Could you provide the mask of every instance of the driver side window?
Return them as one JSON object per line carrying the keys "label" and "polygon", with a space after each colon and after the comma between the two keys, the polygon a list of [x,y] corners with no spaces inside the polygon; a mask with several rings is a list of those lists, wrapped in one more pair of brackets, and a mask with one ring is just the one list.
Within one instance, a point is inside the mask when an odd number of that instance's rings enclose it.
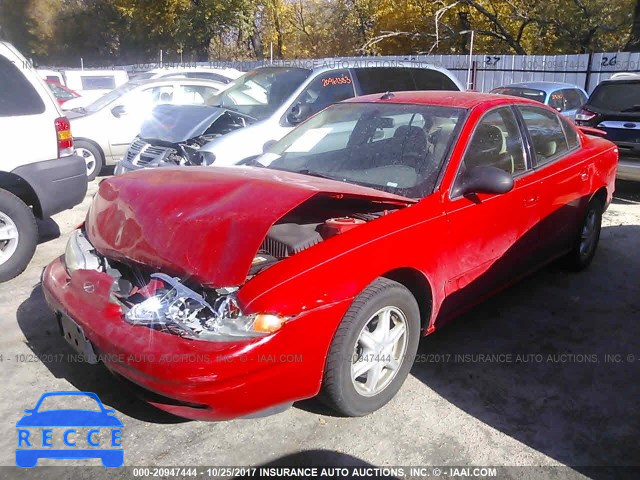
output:
{"label": "driver side window", "polygon": [[515,176],[526,170],[526,165],[522,137],[513,111],[508,107],[502,107],[491,111],[483,117],[477,125],[466,151],[463,161],[464,167],[468,169],[477,166],[493,166],[501,169]]}
{"label": "driver side window", "polygon": [[479,121],[468,145],[459,170],[455,185],[460,186],[465,172],[472,168],[480,166],[491,166],[496,167],[516,176],[526,171],[526,165],[523,140],[514,114],[510,107],[500,107],[489,112]]}

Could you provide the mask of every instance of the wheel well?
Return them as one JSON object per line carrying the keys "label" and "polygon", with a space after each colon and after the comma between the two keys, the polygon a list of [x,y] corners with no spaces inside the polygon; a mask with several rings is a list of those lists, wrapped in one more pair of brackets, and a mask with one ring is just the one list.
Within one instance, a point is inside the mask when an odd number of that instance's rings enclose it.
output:
{"label": "wheel well", "polygon": [[607,191],[605,187],[601,187],[594,195],[592,198],[597,199],[600,201],[603,208],[605,207],[607,198]]}
{"label": "wheel well", "polygon": [[11,193],[19,198],[27,205],[32,207],[35,216],[42,218],[42,209],[37,195],[29,183],[21,177],[10,172],[0,172],[0,189],[3,189]]}
{"label": "wheel well", "polygon": [[395,281],[406,287],[413,295],[418,303],[421,319],[421,328],[424,329],[428,327],[431,316],[432,308],[432,290],[428,280],[420,271],[410,268],[400,268],[386,273],[382,276]]}
{"label": "wheel well", "polygon": [[95,147],[102,157],[104,163],[106,159],[105,154],[103,150],[100,146],[99,144],[94,141],[87,138],[81,137],[74,137],[74,144],[78,141],[82,141],[90,144],[94,147]]}

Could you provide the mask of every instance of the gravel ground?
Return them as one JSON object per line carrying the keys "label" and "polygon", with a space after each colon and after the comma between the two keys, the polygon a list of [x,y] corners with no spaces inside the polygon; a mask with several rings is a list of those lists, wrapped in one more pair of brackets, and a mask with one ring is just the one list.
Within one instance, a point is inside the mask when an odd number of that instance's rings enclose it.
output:
{"label": "gravel ground", "polygon": [[[572,466],[571,475],[599,476],[584,467],[596,465],[640,465],[640,281],[640,185],[620,182],[615,201],[605,215],[599,250],[589,270],[573,275],[553,265],[498,295],[439,332],[422,340],[416,365],[398,396],[386,407],[363,419],[338,418],[314,400],[299,403],[285,412],[268,418],[212,423],[181,420],[150,407],[133,396],[101,366],[56,361],[52,354],[73,354],[57,331],[52,313],[47,309],[38,279],[44,265],[63,252],[69,232],[82,221],[97,184],[93,182],[83,204],[40,224],[42,240],[26,273],[0,287],[0,318],[2,322],[0,388],[0,465],[14,465],[15,423],[46,390],[79,390],[96,392],[124,423],[125,465],[258,465],[277,462],[304,464],[310,461],[336,465],[461,465]],[[57,474],[37,468],[28,472],[4,468],[0,472],[5,478],[55,478]],[[539,472],[522,469],[515,476],[539,478]],[[114,478],[99,467],[93,476]],[[56,465],[54,461],[41,460],[38,465]],[[100,465],[98,460],[88,460],[82,465]]]}

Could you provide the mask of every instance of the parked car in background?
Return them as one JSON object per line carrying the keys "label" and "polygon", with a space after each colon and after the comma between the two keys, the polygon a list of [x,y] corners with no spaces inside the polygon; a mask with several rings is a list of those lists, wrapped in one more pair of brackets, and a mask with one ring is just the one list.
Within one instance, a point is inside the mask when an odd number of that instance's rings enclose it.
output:
{"label": "parked car in background", "polygon": [[67,87],[79,93],[81,97],[65,103],[63,110],[68,110],[86,106],[103,95],[126,83],[129,79],[127,71],[122,69],[118,70],[114,69],[96,70],[63,70],[64,84]]}
{"label": "parked car in background", "polygon": [[640,181],[640,75],[632,73],[621,72],[602,82],[595,88],[588,100],[576,115],[576,124],[596,128],[605,133],[607,139],[614,142],[619,148],[620,158],[616,177],[623,180]]}
{"label": "parked car in background", "polygon": [[64,77],[62,71],[57,70],[37,68],[36,70],[39,75],[46,81],[50,80],[58,83],[64,86],[65,82]]}
{"label": "parked car in background", "polygon": [[244,73],[234,68],[219,68],[197,67],[172,67],[170,68],[156,68],[149,71],[130,75],[131,78],[137,80],[145,80],[169,77],[180,78],[199,78],[217,81],[224,84],[230,83],[234,80],[241,76]]}
{"label": "parked car in background", "polygon": [[588,96],[585,90],[572,84],[555,82],[539,81],[541,82],[532,82],[518,83],[500,87],[494,89],[489,93],[508,95],[531,99],[539,102],[548,105],[572,120],[574,120],[577,111],[586,101]]}
{"label": "parked car in background", "polygon": [[379,92],[411,90],[441,90],[458,91],[464,89],[459,81],[446,69],[427,66],[423,68],[381,67],[361,68],[322,68],[312,69],[281,67],[262,67],[251,71],[241,77],[202,107],[158,107],[155,115],[142,126],[140,133],[116,168],[116,175],[141,168],[177,165],[233,165],[248,157],[261,154],[265,143],[280,139],[295,126],[331,104],[356,96]]}
{"label": "parked car in background", "polygon": [[59,105],[61,105],[70,100],[81,96],[78,93],[53,80],[46,80],[46,83],[54,95]]}
{"label": "parked car in background", "polygon": [[0,129],[3,139],[3,153],[0,165],[0,282],[8,280],[18,275],[26,268],[34,253],[38,240],[38,231],[35,218],[45,218],[74,206],[83,200],[87,189],[86,167],[83,160],[74,153],[69,121],[62,114],[52,93],[28,61],[10,44],[0,41]]}
{"label": "parked car in background", "polygon": [[[586,268],[597,251],[602,214],[612,200],[618,151],[613,143],[586,135],[552,108],[524,99],[466,92],[404,92],[366,96],[333,105],[285,135],[248,166],[174,168],[139,171],[102,180],[83,227],[72,233],[64,256],[54,260],[43,272],[45,299],[56,314],[75,332],[83,332],[71,345],[80,352],[98,351],[107,368],[153,394],[152,405],[177,415],[199,419],[220,420],[275,410],[322,392],[323,400],[344,415],[361,416],[379,409],[398,392],[414,361],[420,333],[429,334],[492,293],[558,257],[575,270]],[[86,284],[96,287],[87,294]]]}
{"label": "parked car in background", "polygon": [[86,160],[88,180],[93,180],[105,165],[113,165],[125,152],[127,148],[140,130],[141,125],[149,117],[154,106],[164,104],[182,105],[195,104],[204,104],[223,88],[224,84],[210,80],[179,78],[163,78],[158,80],[139,81],[133,80],[103,96],[85,108],[67,112],[72,125],[77,153]]}

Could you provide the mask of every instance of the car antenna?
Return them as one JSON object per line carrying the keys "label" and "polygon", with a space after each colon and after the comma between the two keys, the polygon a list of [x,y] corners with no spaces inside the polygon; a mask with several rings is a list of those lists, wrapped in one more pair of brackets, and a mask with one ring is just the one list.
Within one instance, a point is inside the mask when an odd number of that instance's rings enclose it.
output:
{"label": "car antenna", "polygon": [[392,92],[388,91],[387,92],[383,94],[380,98],[381,100],[385,100],[393,98],[395,96]]}

